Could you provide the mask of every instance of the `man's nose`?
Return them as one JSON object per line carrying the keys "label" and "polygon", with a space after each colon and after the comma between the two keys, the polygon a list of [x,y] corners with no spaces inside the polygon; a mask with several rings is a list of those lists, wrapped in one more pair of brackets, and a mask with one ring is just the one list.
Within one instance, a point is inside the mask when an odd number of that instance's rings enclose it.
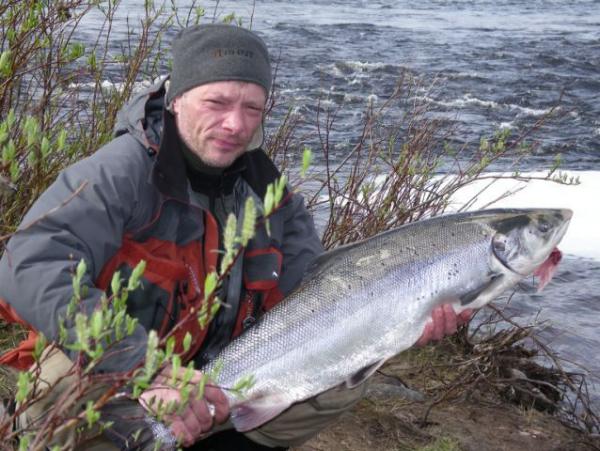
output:
{"label": "man's nose", "polygon": [[243,131],[245,122],[243,114],[241,109],[234,108],[226,113],[223,123],[223,127],[229,131],[233,133],[238,133]]}

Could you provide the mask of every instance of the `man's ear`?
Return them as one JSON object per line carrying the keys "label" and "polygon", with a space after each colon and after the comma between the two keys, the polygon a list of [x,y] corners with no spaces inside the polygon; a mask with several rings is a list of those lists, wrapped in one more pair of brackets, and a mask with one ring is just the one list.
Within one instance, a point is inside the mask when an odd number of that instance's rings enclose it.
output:
{"label": "man's ear", "polygon": [[180,106],[179,107],[181,96],[177,97],[171,102],[170,108],[169,106],[169,111],[174,114],[178,114]]}

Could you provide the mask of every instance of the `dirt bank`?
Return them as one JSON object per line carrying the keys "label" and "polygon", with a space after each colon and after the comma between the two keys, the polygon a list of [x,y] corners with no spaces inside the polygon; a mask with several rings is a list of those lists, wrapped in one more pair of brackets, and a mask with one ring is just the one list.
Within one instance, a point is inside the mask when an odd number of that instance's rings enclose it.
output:
{"label": "dirt bank", "polygon": [[448,393],[447,387],[452,384],[458,371],[450,352],[457,352],[454,347],[450,350],[443,346],[439,348],[405,353],[386,364],[382,370],[387,376],[377,375],[372,381],[368,396],[338,422],[324,431],[312,440],[293,451],[327,451],[332,450],[363,451],[394,450],[450,451],[513,450],[571,450],[575,451],[600,450],[600,438],[569,427],[552,414],[515,405],[498,395],[492,384],[473,384],[463,389],[453,389],[453,393]]}

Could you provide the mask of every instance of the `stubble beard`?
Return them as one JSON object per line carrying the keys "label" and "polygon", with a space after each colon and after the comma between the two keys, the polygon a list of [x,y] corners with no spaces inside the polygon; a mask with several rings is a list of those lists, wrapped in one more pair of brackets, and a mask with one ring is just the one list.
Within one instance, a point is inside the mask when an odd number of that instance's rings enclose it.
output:
{"label": "stubble beard", "polygon": [[211,139],[208,139],[203,143],[198,140],[191,140],[183,138],[185,144],[202,163],[209,167],[217,169],[225,169],[233,164],[236,159],[242,154],[245,149],[240,148],[227,152],[218,149]]}

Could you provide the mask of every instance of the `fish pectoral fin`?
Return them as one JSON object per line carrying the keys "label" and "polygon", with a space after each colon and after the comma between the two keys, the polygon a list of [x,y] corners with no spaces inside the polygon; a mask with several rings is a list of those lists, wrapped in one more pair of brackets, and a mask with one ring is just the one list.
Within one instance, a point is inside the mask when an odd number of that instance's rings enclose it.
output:
{"label": "fish pectoral fin", "polygon": [[476,301],[480,294],[489,289],[493,284],[501,282],[504,276],[501,274],[496,274],[489,279],[489,281],[476,288],[469,291],[465,293],[460,296],[461,305],[466,306]]}
{"label": "fish pectoral fin", "polygon": [[377,369],[381,367],[385,361],[385,359],[381,359],[369,365],[364,367],[357,372],[350,376],[350,378],[346,380],[346,386],[349,388],[353,388],[359,385],[371,376]]}
{"label": "fish pectoral fin", "polygon": [[273,396],[258,398],[243,402],[233,407],[231,411],[231,421],[237,431],[244,432],[254,429],[274,418],[291,406],[291,402],[283,395]]}

